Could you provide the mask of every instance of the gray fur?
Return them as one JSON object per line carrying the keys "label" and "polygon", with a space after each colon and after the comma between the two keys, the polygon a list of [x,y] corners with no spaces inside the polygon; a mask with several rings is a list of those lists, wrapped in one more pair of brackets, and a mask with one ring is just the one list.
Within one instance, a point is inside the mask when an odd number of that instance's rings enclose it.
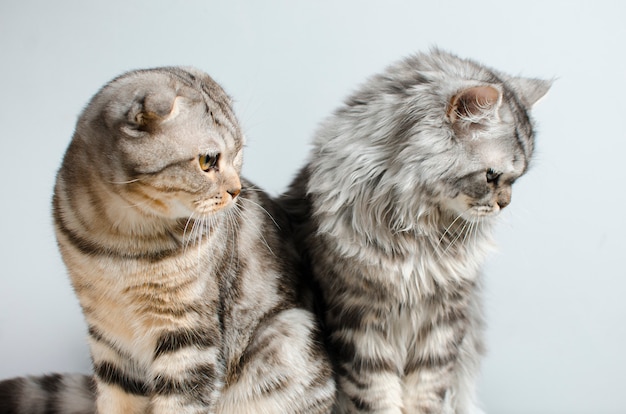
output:
{"label": "gray fur", "polygon": [[329,413],[336,394],[328,355],[320,345],[315,317],[302,303],[298,275],[300,264],[283,211],[261,191],[240,177],[244,139],[227,95],[208,75],[191,68],[161,68],[127,73],[109,83],[93,98],[81,116],[57,178],[53,203],[57,241],[89,328],[89,342],[93,361],[95,390],[86,379],[81,386],[67,391],[68,377],[54,375],[54,388],[37,379],[15,379],[0,383],[1,406],[9,413],[89,413],[95,409],[102,414],[238,413]]}
{"label": "gray fur", "polygon": [[549,82],[512,77],[436,49],[428,54],[418,54],[396,63],[358,88],[318,129],[309,161],[281,201],[299,227],[303,254],[309,255],[313,280],[320,290],[321,308],[331,348],[336,356],[339,392],[338,413],[470,413],[477,409],[473,392],[483,349],[480,268],[492,245],[491,230],[496,216],[511,200],[511,184],[528,170],[534,147],[534,133],[528,110],[549,89]]}

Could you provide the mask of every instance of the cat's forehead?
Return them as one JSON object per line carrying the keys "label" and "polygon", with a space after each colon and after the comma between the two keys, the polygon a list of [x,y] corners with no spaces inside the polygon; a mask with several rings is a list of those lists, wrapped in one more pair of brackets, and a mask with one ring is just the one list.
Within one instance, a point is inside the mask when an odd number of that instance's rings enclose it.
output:
{"label": "cat's forehead", "polygon": [[510,131],[502,131],[500,135],[479,137],[468,140],[463,143],[464,150],[462,155],[467,158],[468,168],[478,170],[491,168],[503,173],[514,175],[521,175],[527,167],[528,160],[522,147],[516,138],[515,134]]}

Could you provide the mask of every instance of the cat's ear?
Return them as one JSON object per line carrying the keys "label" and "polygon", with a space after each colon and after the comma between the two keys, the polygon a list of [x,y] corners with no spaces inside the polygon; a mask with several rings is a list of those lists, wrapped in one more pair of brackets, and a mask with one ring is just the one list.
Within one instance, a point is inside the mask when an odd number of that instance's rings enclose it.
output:
{"label": "cat's ear", "polygon": [[132,104],[128,112],[127,117],[128,122],[133,126],[139,129],[150,129],[163,122],[173,119],[179,114],[181,104],[183,97],[177,96],[174,90],[167,89],[162,91],[150,93],[141,98],[137,98]]}
{"label": "cat's ear", "polygon": [[529,109],[546,94],[552,85],[552,81],[531,78],[515,77],[508,80],[509,84],[516,93],[524,105]]}
{"label": "cat's ear", "polygon": [[496,113],[502,101],[502,92],[497,86],[491,85],[480,85],[461,90],[454,95],[451,100],[447,112],[447,118],[453,123],[460,121],[465,121],[473,123],[478,123]]}

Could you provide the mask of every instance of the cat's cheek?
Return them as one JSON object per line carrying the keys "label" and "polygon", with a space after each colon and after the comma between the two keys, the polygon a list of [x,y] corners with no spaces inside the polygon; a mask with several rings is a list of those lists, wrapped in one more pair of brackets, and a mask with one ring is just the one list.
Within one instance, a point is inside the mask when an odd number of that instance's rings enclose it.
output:
{"label": "cat's cheek", "polygon": [[458,196],[444,200],[442,206],[454,215],[457,216],[469,217],[469,212],[471,208],[470,201],[469,197],[463,194],[459,194]]}
{"label": "cat's cheek", "polygon": [[170,218],[184,218],[189,217],[194,213],[193,209],[189,207],[186,203],[183,203],[177,200],[173,200],[170,204],[170,210],[172,217]]}

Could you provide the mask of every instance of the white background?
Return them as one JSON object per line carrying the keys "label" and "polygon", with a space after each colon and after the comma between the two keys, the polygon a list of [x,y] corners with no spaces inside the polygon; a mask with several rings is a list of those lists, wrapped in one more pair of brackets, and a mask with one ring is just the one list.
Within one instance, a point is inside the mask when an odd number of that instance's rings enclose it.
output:
{"label": "white background", "polygon": [[504,212],[497,236],[501,250],[485,266],[488,352],[483,367],[479,393],[488,413],[521,413],[626,413],[626,356],[625,173],[626,49],[626,3],[618,1],[362,1],[121,1],[63,1],[1,0],[0,13],[0,378],[45,372],[90,371],[85,326],[57,250],[51,224],[50,202],[55,174],[81,109],[101,85],[125,70],[162,65],[194,65],[210,73],[237,101],[236,108],[248,138],[244,174],[274,195],[281,192],[304,161],[314,129],[361,81],[403,56],[436,45],[460,55],[473,58],[510,73],[557,79],[549,95],[537,105],[538,149],[533,169],[514,188],[513,204]]}

